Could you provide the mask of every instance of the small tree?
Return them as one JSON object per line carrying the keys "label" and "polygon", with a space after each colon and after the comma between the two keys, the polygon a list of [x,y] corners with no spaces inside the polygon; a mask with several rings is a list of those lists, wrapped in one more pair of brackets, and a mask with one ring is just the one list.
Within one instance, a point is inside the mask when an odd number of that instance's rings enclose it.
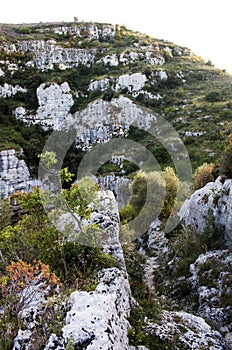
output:
{"label": "small tree", "polygon": [[167,219],[171,213],[173,206],[175,203],[177,192],[179,185],[179,180],[175,173],[174,169],[171,167],[166,167],[163,172],[166,188],[166,195],[162,212],[162,216]]}
{"label": "small tree", "polygon": [[11,312],[17,313],[23,308],[27,307],[34,298],[38,292],[44,291],[48,286],[57,287],[60,283],[58,278],[53,272],[52,274],[49,267],[40,261],[36,261],[35,260],[33,264],[29,264],[21,260],[15,262],[12,261],[11,264],[6,267],[7,274],[1,278],[0,283],[1,290],[3,299],[9,302],[10,300],[11,308]]}
{"label": "small tree", "polygon": [[210,164],[204,163],[204,164],[198,167],[195,173],[194,180],[194,189],[197,190],[203,187],[208,183],[214,181],[214,176],[215,164],[211,163]]}
{"label": "small tree", "polygon": [[59,280],[54,273],[51,273],[49,267],[40,261],[36,261],[32,264],[29,264],[21,260],[12,263],[6,267],[6,272],[5,276],[0,277],[0,289],[2,309],[3,311],[0,318],[0,345],[1,349],[10,350],[13,346],[13,340],[17,333],[19,327],[18,312],[29,306],[30,302],[36,299],[38,293],[43,293],[47,287],[48,288],[47,292],[51,293],[52,288],[56,287],[60,284]]}

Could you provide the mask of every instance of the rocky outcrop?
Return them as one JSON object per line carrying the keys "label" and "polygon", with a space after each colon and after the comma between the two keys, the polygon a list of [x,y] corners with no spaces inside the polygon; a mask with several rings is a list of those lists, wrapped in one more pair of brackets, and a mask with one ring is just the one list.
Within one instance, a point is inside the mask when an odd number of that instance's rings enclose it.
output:
{"label": "rocky outcrop", "polygon": [[180,349],[180,348],[196,350],[201,349],[224,350],[228,349],[226,344],[221,334],[215,331],[201,318],[185,312],[170,312],[166,311],[162,313],[161,318],[159,322],[155,324],[148,321],[146,326],[148,334],[154,334],[160,338],[160,339],[167,340],[174,345],[173,349]]}
{"label": "rocky outcrop", "polygon": [[231,335],[232,329],[231,314],[232,316],[232,306],[230,301],[232,297],[232,287],[231,289],[230,284],[232,269],[232,252],[228,250],[219,250],[215,251],[211,251],[200,255],[194,263],[190,265],[190,271],[192,275],[189,279],[191,283],[193,292],[198,297],[198,307],[197,314],[212,324],[224,335]]}
{"label": "rocky outcrop", "polygon": [[11,149],[12,150],[4,150],[0,152],[0,192],[2,199],[17,191],[27,192],[32,190],[32,188],[38,184],[37,181],[31,179],[29,171],[27,166],[24,160],[19,160],[19,159],[15,150]]}
{"label": "rocky outcrop", "polygon": [[21,52],[25,54],[32,54],[32,60],[27,62],[27,65],[34,66],[41,70],[53,69],[57,65],[61,65],[61,68],[69,68],[76,67],[80,64],[86,65],[90,65],[94,62],[97,51],[96,49],[88,49],[64,48],[58,45],[57,45],[56,41],[52,40],[44,41],[46,40],[22,40],[15,43],[7,43],[5,42],[1,45],[3,49],[10,53],[17,52]]}
{"label": "rocky outcrop", "polygon": [[91,91],[97,90],[104,91],[110,86],[110,79],[106,78],[102,78],[104,79],[101,79],[93,81],[89,84],[89,88],[87,88]]}
{"label": "rocky outcrop", "polygon": [[44,129],[52,128],[55,130],[59,130],[62,124],[67,117],[70,116],[70,109],[74,103],[69,85],[66,81],[60,85],[55,83],[47,84],[41,84],[37,89],[37,95],[39,106],[37,110],[35,116],[26,111],[24,107],[16,107],[15,114],[16,118],[20,119],[29,124],[36,124],[38,123],[42,125]]}
{"label": "rocky outcrop", "polygon": [[[112,255],[117,260],[117,267],[103,269],[98,273],[99,282],[95,290],[91,292],[80,291],[76,291],[71,294],[68,302],[62,310],[66,310],[65,323],[60,336],[52,333],[44,346],[45,350],[65,350],[68,344],[72,344],[76,348],[83,348],[87,350],[94,350],[98,349],[107,350],[129,350],[128,330],[130,326],[128,320],[130,314],[131,302],[131,294],[122,249],[119,240],[119,216],[116,202],[111,191],[99,191],[100,204],[99,209],[95,208],[90,220],[84,223],[86,225],[95,223],[107,232],[102,243],[105,252]],[[31,349],[31,340],[38,325],[39,316],[41,313],[41,303],[36,308],[31,308],[27,318],[21,317],[23,329],[19,331],[15,341],[15,345],[14,350],[27,350]],[[46,309],[47,302],[43,301],[46,305],[42,306]]]}
{"label": "rocky outcrop", "polygon": [[52,32],[56,34],[61,35],[70,36],[80,38],[85,38],[91,40],[106,40],[114,37],[116,32],[116,29],[114,25],[108,24],[104,24],[100,25],[96,24],[88,24],[80,23],[79,25],[65,26],[57,26],[45,28],[38,30],[42,33]]}
{"label": "rocky outcrop", "polygon": [[126,276],[117,268],[102,270],[99,275],[99,283],[95,291],[91,293],[85,292],[75,292],[71,294],[70,299],[71,309],[68,313],[66,319],[66,324],[63,329],[63,336],[65,340],[72,339],[76,347],[85,345],[85,350],[93,350],[97,349],[110,350],[118,349],[125,350],[129,349],[127,333],[129,326],[128,319],[130,311],[130,287]]}
{"label": "rocky outcrop", "polygon": [[162,71],[159,71],[158,70],[157,75],[160,80],[167,80],[168,76],[166,72],[161,70]]}
{"label": "rocky outcrop", "polygon": [[19,92],[25,93],[26,91],[27,93],[27,89],[23,88],[20,86],[19,85],[13,86],[6,83],[2,86],[0,86],[0,97],[11,97],[15,95]]}
{"label": "rocky outcrop", "polygon": [[[176,277],[176,280],[168,280],[175,270],[175,264],[179,260],[177,256],[173,255],[172,249],[168,239],[165,235],[162,229],[162,225],[159,220],[155,220],[152,224],[146,235],[140,241],[140,251],[146,259],[144,267],[144,280],[149,290],[150,296],[154,298],[162,307],[161,315],[157,321],[146,320],[146,326],[148,334],[154,334],[161,339],[171,342],[177,347],[174,348],[199,349],[202,345],[206,350],[212,346],[212,349],[231,349],[230,345],[231,331],[231,314],[232,310],[230,301],[232,293],[229,280],[230,280],[232,268],[232,255],[230,250],[225,250],[211,251],[201,255],[190,266],[190,277]],[[186,304],[181,304],[184,311],[174,312],[166,311],[166,306],[172,301],[173,308],[181,302],[175,299],[176,292],[172,290],[178,282],[183,283],[183,296],[187,297]],[[162,288],[157,287],[154,277],[159,285],[160,279],[164,279]],[[184,289],[186,285],[188,285],[190,289]]]}
{"label": "rocky outcrop", "polygon": [[84,149],[89,147],[96,142],[108,142],[114,135],[119,136],[124,136],[127,132],[131,124],[137,125],[145,130],[148,130],[152,122],[156,121],[156,117],[152,114],[142,110],[132,103],[130,99],[120,96],[120,97],[109,102],[101,100],[96,100],[88,105],[86,109],[76,112],[70,119],[66,121],[66,125],[70,127],[71,126],[77,130],[77,137],[76,142],[78,146]]}
{"label": "rocky outcrop", "polygon": [[145,74],[139,73],[136,73],[132,74],[127,74],[119,76],[119,77],[116,82],[116,91],[120,90],[127,89],[129,93],[136,92],[137,92],[143,88],[147,79],[146,78]]}
{"label": "rocky outcrop", "polygon": [[112,190],[115,195],[118,205],[119,209],[123,208],[128,202],[129,199],[131,194],[131,190],[130,186],[132,182],[130,179],[123,176],[117,176],[113,173],[107,175],[101,176],[96,179],[101,189],[106,190]]}
{"label": "rocky outcrop", "polygon": [[115,54],[110,54],[112,55],[107,55],[100,59],[98,62],[99,63],[103,62],[106,66],[108,65],[112,67],[115,67],[119,65],[119,63],[118,56]]}
{"label": "rocky outcrop", "polygon": [[139,60],[152,65],[162,65],[166,62],[164,58],[161,54],[157,54],[154,50],[150,50],[145,52],[141,51],[137,51],[125,52],[121,53],[119,56],[115,54],[107,55],[101,58],[98,62],[103,62],[105,66],[106,65],[113,66],[117,66],[120,64],[127,65],[136,61]]}
{"label": "rocky outcrop", "polygon": [[226,236],[228,244],[232,244],[232,233],[231,229],[232,225],[232,218],[231,214],[232,208],[232,201],[231,197],[232,189],[232,180],[228,179],[226,181],[223,177],[219,177],[215,182],[211,182],[207,184],[202,188],[194,192],[189,200],[186,200],[179,213],[182,218],[185,225],[195,228],[198,233],[203,233],[208,223],[213,220],[214,224],[219,227],[220,226],[224,229]]}
{"label": "rocky outcrop", "polygon": [[5,72],[0,68],[0,77],[5,76]]}

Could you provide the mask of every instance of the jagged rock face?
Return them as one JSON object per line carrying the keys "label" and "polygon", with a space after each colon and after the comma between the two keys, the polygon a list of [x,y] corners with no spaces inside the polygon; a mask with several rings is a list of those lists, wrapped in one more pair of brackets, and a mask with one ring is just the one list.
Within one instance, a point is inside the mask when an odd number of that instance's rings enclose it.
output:
{"label": "jagged rock face", "polygon": [[113,55],[107,55],[100,59],[98,62],[99,63],[103,62],[106,66],[108,65],[112,67],[115,67],[119,65],[119,63],[118,56],[115,54],[111,54]]}
{"label": "jagged rock face", "polygon": [[202,317],[216,326],[219,331],[223,334],[227,334],[232,332],[232,324],[231,320],[232,310],[231,300],[232,294],[232,290],[230,285],[232,270],[232,253],[228,250],[220,250],[216,251],[211,251],[201,255],[198,258],[194,263],[190,265],[190,271],[192,275],[189,279],[192,285],[193,292],[197,295],[199,307],[197,313]]}
{"label": "jagged rock face", "polygon": [[232,201],[231,197],[232,189],[232,180],[226,180],[220,177],[214,182],[210,182],[202,188],[194,192],[189,200],[186,200],[179,213],[180,217],[182,217],[184,222],[187,226],[191,226],[195,227],[197,232],[203,233],[209,220],[209,218],[211,215],[213,219],[216,226],[220,226],[220,225],[224,228],[228,244],[232,244],[232,233],[231,229],[232,225],[232,218],[231,214],[232,210]]}
{"label": "jagged rock face", "polygon": [[0,86],[0,97],[11,97],[18,93],[18,92],[22,92],[23,93],[27,92],[27,89],[23,88],[20,86],[19,85],[13,86],[5,83],[3,86]]}
{"label": "jagged rock face", "polygon": [[[99,272],[99,283],[95,291],[91,292],[76,291],[71,294],[68,305],[63,308],[68,310],[66,317],[65,325],[62,330],[62,337],[52,333],[45,345],[43,349],[50,350],[65,350],[68,343],[71,341],[76,348],[83,348],[87,350],[94,350],[98,349],[107,350],[125,350],[129,349],[127,333],[129,326],[128,318],[130,313],[130,301],[131,299],[130,288],[126,273],[116,268],[104,269]],[[33,337],[33,333],[38,325],[42,309],[49,305],[49,299],[48,301],[33,308],[26,309],[20,317],[24,330],[19,330],[18,334],[14,342],[14,350],[30,350],[32,345],[31,341]]]}
{"label": "jagged rock face", "polygon": [[66,81],[60,85],[53,83],[47,86],[45,83],[40,85],[37,89],[37,95],[39,106],[35,115],[31,115],[27,113],[24,107],[17,107],[15,111],[16,118],[20,119],[27,123],[32,124],[36,124],[38,123],[42,125],[44,129],[52,128],[55,130],[59,130],[61,125],[68,116],[70,116],[70,109],[74,103],[69,85]]}
{"label": "jagged rock face", "polygon": [[101,189],[113,191],[117,200],[119,209],[123,208],[127,203],[129,199],[131,194],[131,190],[130,186],[132,181],[129,179],[125,177],[117,176],[113,173],[108,175],[102,176],[97,178],[97,182],[99,185]]}
{"label": "jagged rock face", "polygon": [[58,46],[56,42],[53,40],[46,41],[42,40],[21,40],[13,44],[7,43],[3,43],[2,46],[7,52],[16,52],[20,51],[25,54],[30,53],[32,54],[32,60],[27,62],[27,65],[34,66],[41,70],[53,69],[55,65],[60,65],[60,69],[76,67],[80,64],[89,65],[93,64],[97,51],[96,49],[88,49],[90,50],[71,48],[65,48]]}
{"label": "jagged rock face", "polygon": [[[192,276],[187,278],[182,275],[179,280],[186,281],[190,287],[191,292],[184,292],[189,294],[188,301],[184,307],[185,312],[173,312],[163,311],[160,320],[153,323],[147,319],[147,328],[148,334],[155,334],[162,339],[173,341],[175,349],[181,348],[185,344],[186,349],[198,349],[202,346],[206,349],[210,348],[215,349],[231,349],[231,342],[230,338],[232,333],[231,314],[232,316],[231,299],[232,291],[230,286],[230,282],[232,270],[232,252],[228,249],[226,250],[211,251],[201,255],[190,266],[190,272]],[[149,290],[150,294],[157,300],[161,297],[162,303],[172,295],[172,292],[161,296],[156,291],[156,285],[154,282],[154,277],[158,271],[162,277],[162,271],[168,268],[173,272],[173,264],[176,258],[173,254],[169,241],[162,231],[162,226],[160,220],[155,220],[148,231],[147,236],[140,240],[141,245],[140,251],[146,258],[146,263],[144,267],[144,280]],[[178,280],[178,276],[176,281],[171,281],[174,285]],[[148,248],[149,256],[145,256]],[[208,325],[213,325],[212,328]]]}
{"label": "jagged rock face", "polygon": [[24,160],[19,160],[14,149],[10,150],[5,150],[0,152],[0,185],[1,197],[4,198],[17,191],[21,191],[26,192],[32,190],[33,186],[37,186],[37,182],[31,179],[30,178],[30,174],[27,166]]}
{"label": "jagged rock face", "polygon": [[[156,100],[161,98],[160,94],[154,95],[150,92],[143,90],[144,87],[147,80],[145,74],[139,73],[132,74],[128,74],[120,75],[117,79],[113,79],[113,77],[100,79],[101,80],[97,80],[90,82],[88,90],[90,91],[94,91],[98,90],[103,92],[110,88],[114,91],[120,92],[124,92],[136,98],[139,94],[143,94],[147,98]],[[163,80],[167,79],[166,72],[160,71],[157,75],[158,79]]]}
{"label": "jagged rock face", "polygon": [[[147,111],[137,107],[130,99],[122,96],[109,102],[99,99],[89,104],[86,108],[71,115],[69,112],[71,107],[74,103],[69,85],[66,82],[60,85],[53,83],[48,86],[42,84],[37,90],[37,95],[39,106],[35,115],[33,115],[23,107],[17,107],[15,111],[16,118],[20,119],[29,124],[40,123],[45,129],[52,128],[56,130],[73,128],[76,129],[77,133],[76,143],[79,148],[87,149],[97,142],[108,142],[114,136],[125,136],[132,124],[143,130],[148,130],[152,123],[156,121],[156,117]],[[156,96],[157,99],[161,96]]]}
{"label": "jagged rock face", "polygon": [[91,82],[88,89],[91,91],[98,90],[104,91],[109,87],[110,83],[110,79],[106,78],[97,80]]}
{"label": "jagged rock face", "polygon": [[76,112],[70,119],[65,122],[67,125],[72,126],[77,130],[77,137],[76,142],[79,147],[86,148],[97,142],[108,142],[114,135],[119,136],[124,136],[127,132],[131,124],[136,125],[140,128],[148,130],[152,122],[156,121],[156,117],[152,114],[142,110],[132,103],[130,99],[120,96],[120,97],[109,102],[101,100],[96,100],[88,105],[86,109]]}
{"label": "jagged rock face", "polygon": [[73,339],[75,346],[81,346],[85,345],[85,350],[93,350],[100,349],[104,350],[117,349],[127,350],[129,347],[127,333],[129,326],[127,319],[129,317],[130,303],[130,287],[126,276],[116,268],[105,269],[100,272],[99,283],[95,291],[91,293],[85,292],[76,292],[72,293],[70,298],[71,308],[66,317],[66,325],[63,329],[63,336],[65,340],[69,339]]}
{"label": "jagged rock face", "polygon": [[131,50],[130,52],[124,52],[119,55],[121,56],[119,56],[115,54],[107,55],[101,58],[98,62],[102,62],[105,64],[103,65],[115,66],[115,67],[119,65],[120,64],[127,65],[134,62],[139,60],[152,65],[163,65],[165,61],[164,57],[160,54],[158,54],[153,50],[146,47],[147,51],[139,51],[139,52]]}
{"label": "jagged rock face", "polygon": [[86,25],[80,24],[82,25],[66,26],[61,26],[49,28],[41,29],[40,30],[41,33],[45,33],[49,30],[50,32],[54,32],[56,34],[68,36],[72,36],[80,38],[86,38],[90,40],[106,40],[114,37],[116,32],[116,29],[114,25],[106,24],[101,26],[90,24],[89,25],[85,24]]}
{"label": "jagged rock face", "polygon": [[[120,54],[104,54],[107,50],[103,48],[99,49],[98,48],[88,49],[66,48],[58,45],[56,41],[52,39],[48,40],[19,40],[14,43],[2,42],[1,47],[9,53],[17,52],[21,52],[25,54],[31,54],[32,58],[27,63],[28,66],[33,66],[43,71],[48,69],[52,69],[57,65],[60,69],[64,69],[76,67],[80,64],[89,66],[95,63],[103,62],[104,65],[117,66],[120,64],[126,65],[138,60],[154,65],[162,65],[165,61],[165,60],[162,54],[151,46],[139,47],[128,52],[124,52]],[[54,32],[55,34],[67,36],[67,41],[69,36],[91,40],[108,40],[114,37],[116,32],[115,27],[111,25],[103,25],[102,28],[95,25],[90,25],[88,26],[70,26],[72,27],[62,26],[54,28],[42,29],[42,32]],[[96,56],[100,53],[104,56],[96,61]],[[17,70],[19,67],[12,67],[11,70]]]}
{"label": "jagged rock face", "polygon": [[180,348],[196,350],[201,349],[222,350],[226,350],[227,346],[221,334],[215,331],[201,318],[185,312],[172,312],[164,311],[161,317],[161,319],[156,325],[148,321],[147,324],[147,332],[151,334],[155,334],[162,339],[165,339],[173,342],[177,346],[176,348],[174,344],[174,349],[178,349]]}
{"label": "jagged rock face", "polygon": [[132,92],[137,92],[143,88],[147,79],[146,78],[145,74],[137,73],[133,73],[135,74],[127,74],[119,76],[116,83],[116,91],[121,90],[125,88],[131,93]]}

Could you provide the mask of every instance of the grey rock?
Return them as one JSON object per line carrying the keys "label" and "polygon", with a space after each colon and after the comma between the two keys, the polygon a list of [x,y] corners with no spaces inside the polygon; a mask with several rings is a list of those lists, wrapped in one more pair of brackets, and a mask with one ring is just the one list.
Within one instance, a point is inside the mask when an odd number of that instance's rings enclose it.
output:
{"label": "grey rock", "polygon": [[15,95],[19,92],[25,93],[26,91],[27,93],[27,89],[23,88],[20,86],[19,85],[13,86],[9,84],[6,83],[2,86],[0,86],[0,97],[11,97]]}
{"label": "grey rock", "polygon": [[31,191],[33,187],[38,185],[38,181],[34,180],[30,178],[30,174],[27,166],[24,160],[19,160],[16,151],[13,149],[9,150],[4,150],[0,152],[0,189],[1,197],[4,198],[15,192],[20,191],[27,192]]}
{"label": "grey rock", "polygon": [[194,192],[189,200],[186,200],[179,212],[179,214],[186,226],[190,226],[195,227],[197,231],[201,234],[203,233],[209,220],[209,213],[213,219],[216,226],[223,226],[226,235],[227,243],[230,245],[232,242],[232,233],[231,229],[232,225],[232,217],[230,213],[232,212],[232,202],[231,198],[232,188],[232,180],[228,179],[226,180],[221,177],[219,177],[215,182],[211,182],[207,184],[202,188]]}

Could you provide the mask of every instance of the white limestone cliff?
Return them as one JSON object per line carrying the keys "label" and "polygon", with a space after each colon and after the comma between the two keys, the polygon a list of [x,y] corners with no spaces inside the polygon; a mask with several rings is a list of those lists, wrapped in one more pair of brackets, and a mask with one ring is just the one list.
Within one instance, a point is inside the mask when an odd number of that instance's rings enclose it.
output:
{"label": "white limestone cliff", "polygon": [[0,194],[2,198],[4,198],[17,191],[21,191],[26,192],[31,191],[33,187],[37,185],[37,181],[31,179],[29,171],[27,166],[24,160],[19,160],[19,159],[15,150],[11,149],[12,150],[4,150],[0,152]]}
{"label": "white limestone cliff", "polygon": [[229,245],[232,241],[232,218],[231,214],[232,210],[232,179],[224,179],[223,177],[219,177],[215,182],[211,182],[207,184],[202,188],[194,192],[189,200],[186,200],[184,204],[180,210],[179,214],[185,224],[185,225],[194,227],[198,233],[203,233],[210,219],[212,218],[216,226],[220,226],[224,229]]}
{"label": "white limestone cliff", "polygon": [[216,325],[217,329],[224,335],[231,334],[232,321],[231,318],[232,307],[229,301],[231,297],[231,290],[230,283],[232,267],[232,254],[230,250],[225,249],[223,250],[218,250],[210,251],[204,254],[202,254],[197,258],[195,262],[190,265],[190,271],[192,275],[189,279],[191,283],[193,292],[194,292],[198,299],[198,305],[197,314],[212,324]]}
{"label": "white limestone cliff", "polygon": [[89,104],[86,109],[76,112],[70,119],[66,120],[65,124],[70,127],[71,126],[77,130],[77,140],[76,138],[77,145],[82,148],[86,148],[91,147],[91,144],[98,142],[107,142],[115,135],[119,135],[124,136],[127,132],[131,124],[136,125],[140,128],[148,130],[150,126],[156,119],[154,115],[137,107],[130,99],[121,96],[117,99],[115,99],[110,102],[99,99]]}
{"label": "white limestone cliff", "polygon": [[119,77],[116,82],[116,87],[115,89],[116,91],[121,90],[125,88],[128,89],[128,93],[137,92],[143,88],[147,79],[146,78],[145,74],[139,73],[135,73],[133,74],[127,74],[119,76]]}
{"label": "white limestone cliff", "polygon": [[27,89],[20,87],[22,86],[17,85],[13,86],[9,84],[6,83],[2,86],[0,86],[0,97],[11,97],[15,95],[19,92],[25,93],[26,91],[27,93]]}
{"label": "white limestone cliff", "polygon": [[108,24],[104,24],[100,25],[96,24],[86,24],[80,23],[79,25],[65,26],[66,25],[61,26],[46,28],[41,29],[39,30],[41,33],[52,32],[59,35],[72,36],[80,38],[86,38],[90,40],[96,40],[103,39],[105,40],[114,37],[116,32],[116,28],[114,25]]}
{"label": "white limestone cliff", "polygon": [[32,59],[26,63],[29,65],[34,66],[41,70],[53,69],[55,65],[60,65],[61,63],[63,67],[69,68],[76,67],[80,64],[89,65],[93,64],[97,50],[95,49],[88,49],[65,48],[57,45],[56,41],[52,40],[44,41],[46,40],[22,40],[15,43],[2,43],[1,47],[10,53],[15,52],[21,52],[25,54],[32,54]]}
{"label": "white limestone cliff", "polygon": [[71,116],[69,112],[74,102],[68,82],[65,82],[59,85],[56,83],[47,84],[43,83],[38,87],[36,92],[39,105],[35,115],[33,115],[26,111],[24,107],[16,107],[15,114],[16,118],[20,119],[29,124],[36,124],[38,123],[42,125],[44,129],[52,128],[55,130],[61,129],[60,128],[65,119]]}
{"label": "white limestone cliff", "polygon": [[147,324],[147,332],[151,334],[156,334],[160,339],[167,340],[175,344],[175,349],[181,348],[195,350],[201,349],[220,350],[226,350],[227,346],[221,334],[214,330],[201,318],[188,313],[182,311],[178,312],[174,312],[164,311],[161,316],[161,320],[155,324],[148,321]]}
{"label": "white limestone cliff", "polygon": [[109,87],[110,83],[110,79],[106,78],[101,79],[92,81],[91,82],[88,89],[91,91],[98,90],[104,91]]}

